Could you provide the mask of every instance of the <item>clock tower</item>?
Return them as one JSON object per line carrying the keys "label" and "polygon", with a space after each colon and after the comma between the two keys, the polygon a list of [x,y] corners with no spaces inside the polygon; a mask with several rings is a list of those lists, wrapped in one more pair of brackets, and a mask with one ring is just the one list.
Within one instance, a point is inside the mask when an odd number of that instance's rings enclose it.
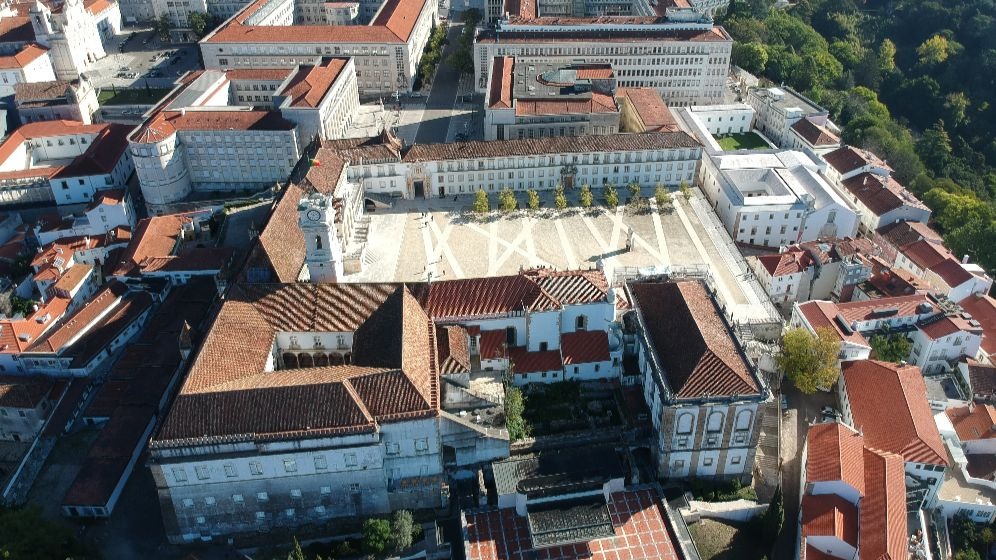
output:
{"label": "clock tower", "polygon": [[343,251],[335,223],[336,211],[331,202],[330,198],[316,192],[307,198],[303,198],[299,205],[299,224],[304,235],[306,255],[305,262],[312,283],[335,283],[343,276]]}

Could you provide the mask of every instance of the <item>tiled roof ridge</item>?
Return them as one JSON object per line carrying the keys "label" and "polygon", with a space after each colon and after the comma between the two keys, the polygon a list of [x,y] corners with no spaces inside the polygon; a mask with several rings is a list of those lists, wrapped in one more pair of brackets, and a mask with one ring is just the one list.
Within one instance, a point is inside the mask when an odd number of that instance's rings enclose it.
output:
{"label": "tiled roof ridge", "polygon": [[354,402],[368,423],[376,423],[374,417],[369,410],[365,403],[356,390],[355,386],[351,382],[349,377],[341,381],[341,383],[347,393]]}

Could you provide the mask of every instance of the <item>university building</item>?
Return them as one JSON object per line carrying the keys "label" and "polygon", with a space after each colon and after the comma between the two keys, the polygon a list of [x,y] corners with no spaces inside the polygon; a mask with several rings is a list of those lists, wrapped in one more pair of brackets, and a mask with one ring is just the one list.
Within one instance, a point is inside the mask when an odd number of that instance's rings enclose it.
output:
{"label": "university building", "polygon": [[437,3],[427,0],[386,0],[381,4],[360,2],[358,20],[348,25],[334,25],[327,19],[311,13],[311,8],[324,10],[321,4],[299,0],[255,0],[200,41],[200,47],[205,68],[211,70],[283,68],[315,64],[324,57],[353,57],[355,64],[358,90],[361,95],[372,96],[411,91],[418,65],[433,27],[437,24]]}

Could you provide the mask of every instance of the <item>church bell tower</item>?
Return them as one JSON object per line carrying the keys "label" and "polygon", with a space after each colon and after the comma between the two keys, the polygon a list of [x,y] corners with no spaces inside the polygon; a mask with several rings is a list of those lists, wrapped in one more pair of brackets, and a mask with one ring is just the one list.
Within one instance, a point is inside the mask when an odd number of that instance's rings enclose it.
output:
{"label": "church bell tower", "polygon": [[343,258],[342,249],[335,223],[335,210],[328,198],[316,192],[299,203],[299,224],[304,235],[306,252],[305,263],[312,283],[334,283],[343,277]]}

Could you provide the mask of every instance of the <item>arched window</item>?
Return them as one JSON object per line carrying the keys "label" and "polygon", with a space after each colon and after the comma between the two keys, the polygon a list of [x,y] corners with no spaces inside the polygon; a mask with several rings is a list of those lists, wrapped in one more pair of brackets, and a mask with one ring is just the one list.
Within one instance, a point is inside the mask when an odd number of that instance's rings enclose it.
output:
{"label": "arched window", "polygon": [[587,330],[588,320],[586,315],[580,315],[576,318],[575,327],[575,331],[582,331]]}
{"label": "arched window", "polygon": [[742,410],[737,414],[736,421],[736,425],[735,429],[739,431],[745,431],[749,430],[752,422],[752,418],[753,414],[750,410]]}
{"label": "arched window", "polygon": [[282,357],[285,368],[292,369],[299,367],[299,363],[296,354],[292,353],[284,353]]}
{"label": "arched window", "polygon": [[677,434],[691,434],[693,429],[694,419],[694,415],[690,413],[683,413],[678,416],[677,423]]}
{"label": "arched window", "polygon": [[316,235],[315,240],[316,249],[318,250],[322,250],[323,248],[322,239],[320,235]]}
{"label": "arched window", "polygon": [[314,360],[311,355],[306,353],[301,353],[303,354],[299,354],[298,358],[300,365],[300,367],[305,368],[314,366]]}
{"label": "arched window", "polygon": [[329,365],[329,356],[324,353],[316,353],[314,356],[314,362],[316,367],[323,367]]}
{"label": "arched window", "polygon": [[707,432],[718,432],[722,431],[722,426],[724,421],[724,417],[723,413],[719,412],[711,412],[708,418],[707,427]]}

